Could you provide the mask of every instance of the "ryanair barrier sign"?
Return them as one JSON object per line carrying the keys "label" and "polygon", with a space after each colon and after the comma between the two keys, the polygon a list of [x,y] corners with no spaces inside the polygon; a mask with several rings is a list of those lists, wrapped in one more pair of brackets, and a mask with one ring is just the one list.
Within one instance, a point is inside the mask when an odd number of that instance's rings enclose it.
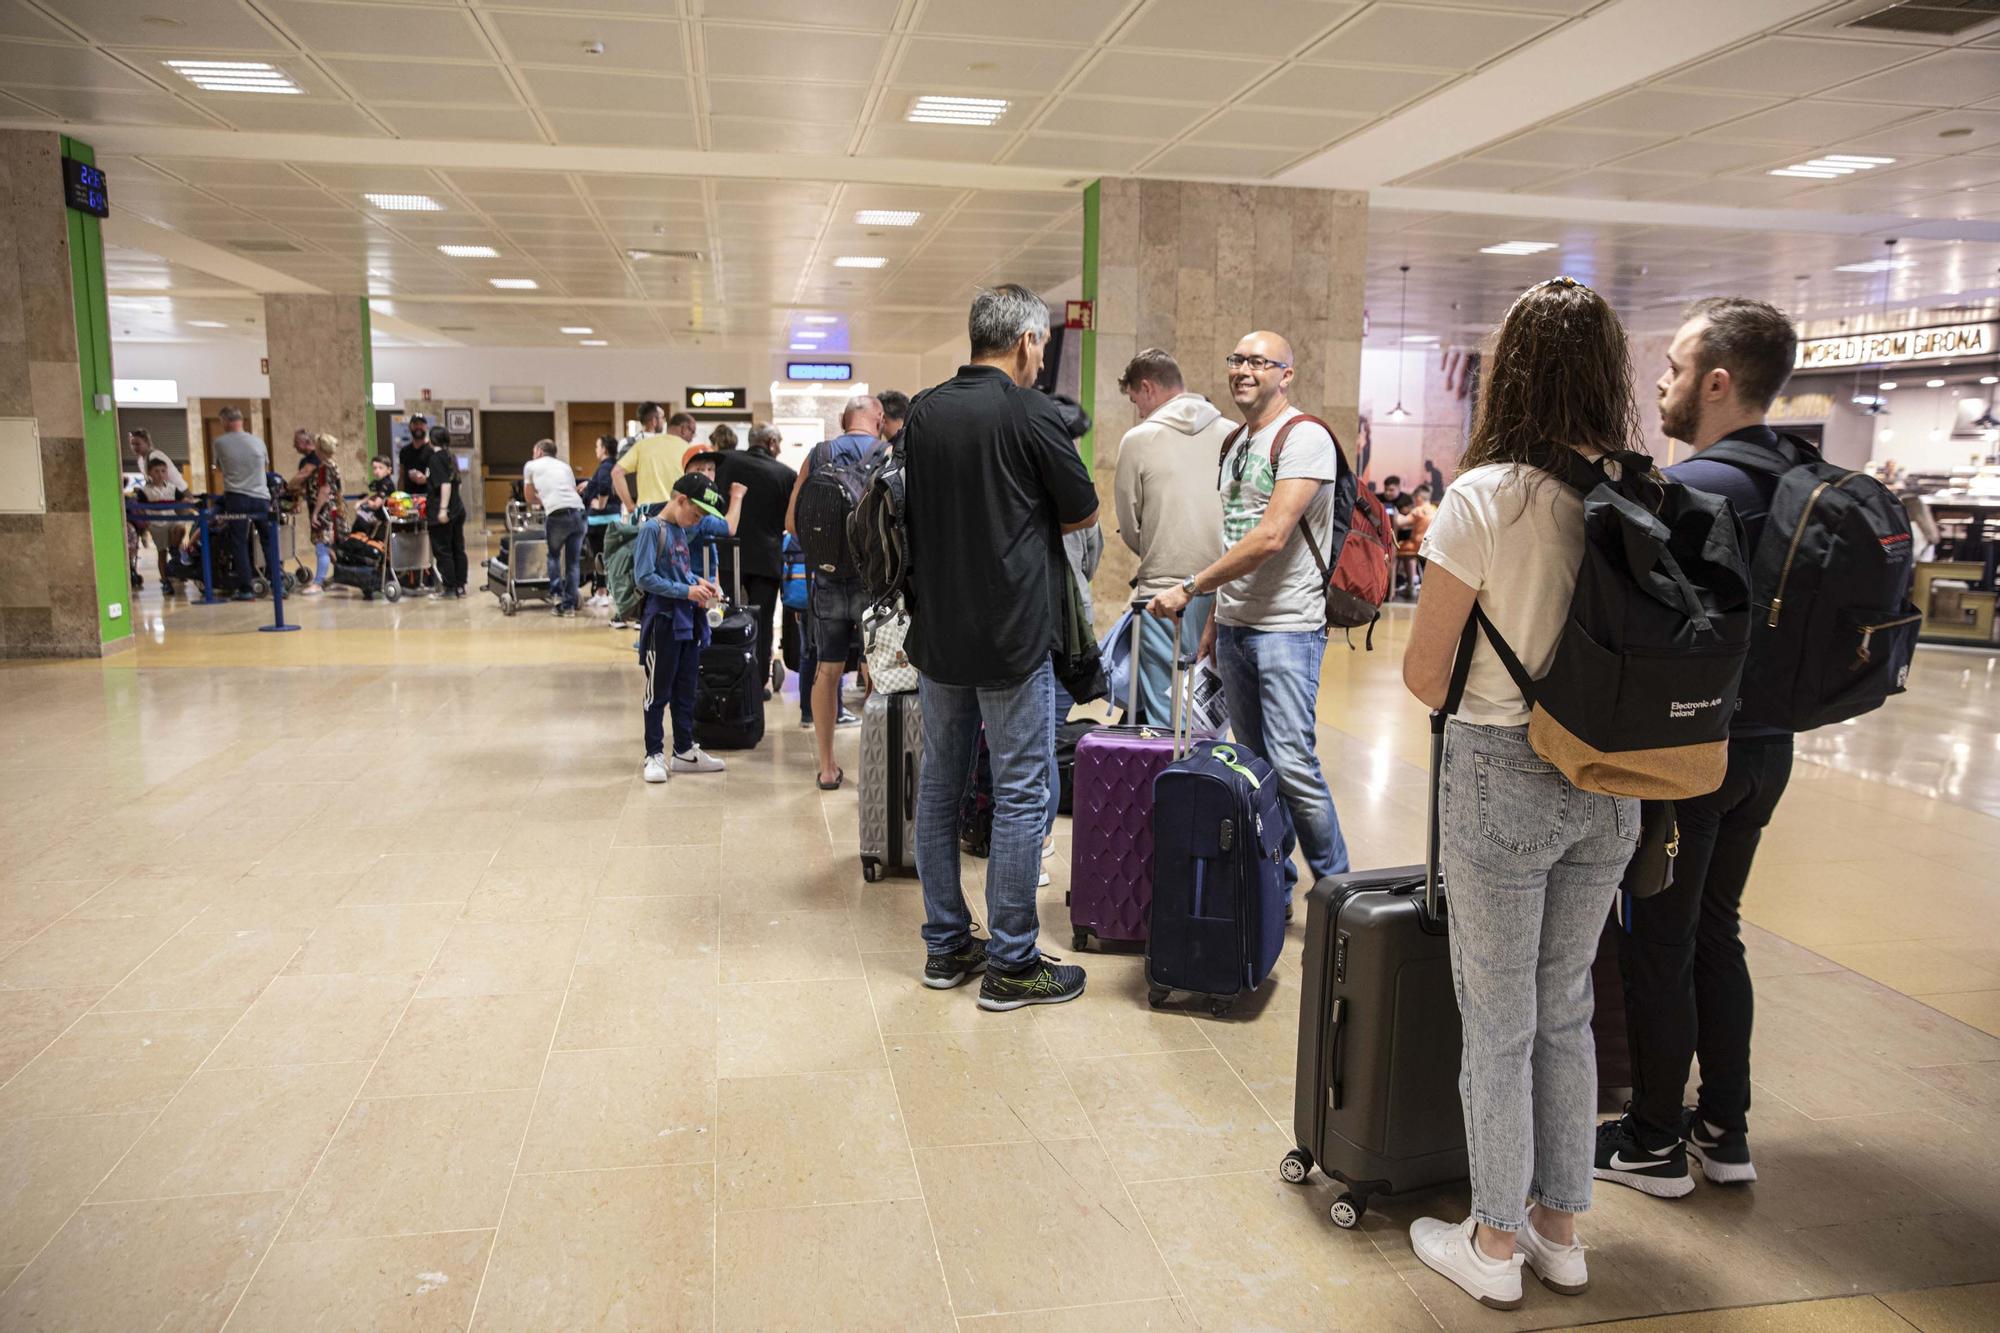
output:
{"label": "ryanair barrier sign", "polygon": [[1968,324],[1818,339],[1800,342],[1794,368],[1803,370],[1883,363],[1896,363],[1947,358],[1991,356],[1995,351],[1997,324]]}

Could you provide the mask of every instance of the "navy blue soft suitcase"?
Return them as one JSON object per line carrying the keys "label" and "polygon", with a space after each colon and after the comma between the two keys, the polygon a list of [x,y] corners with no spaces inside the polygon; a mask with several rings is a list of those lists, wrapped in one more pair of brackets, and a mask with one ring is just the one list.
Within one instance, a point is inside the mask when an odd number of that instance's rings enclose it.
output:
{"label": "navy blue soft suitcase", "polygon": [[1212,1014],[1224,1014],[1239,995],[1263,985],[1282,950],[1286,928],[1285,861],[1293,846],[1293,828],[1273,769],[1240,743],[1214,741],[1188,742],[1179,716],[1174,723],[1182,753],[1155,778],[1152,809],[1154,881],[1147,949],[1148,1000],[1157,1008],[1176,990],[1207,997]]}

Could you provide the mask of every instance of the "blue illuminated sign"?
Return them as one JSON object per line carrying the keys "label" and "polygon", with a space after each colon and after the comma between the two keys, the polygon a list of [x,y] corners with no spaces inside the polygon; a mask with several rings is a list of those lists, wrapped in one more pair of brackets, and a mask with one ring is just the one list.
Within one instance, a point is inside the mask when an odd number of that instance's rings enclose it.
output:
{"label": "blue illuminated sign", "polygon": [[787,363],[787,378],[796,381],[849,381],[852,377],[852,364],[848,362],[809,362],[796,361]]}
{"label": "blue illuminated sign", "polygon": [[102,218],[108,217],[108,183],[104,172],[93,165],[66,156],[61,159],[65,180],[66,202],[68,207]]}

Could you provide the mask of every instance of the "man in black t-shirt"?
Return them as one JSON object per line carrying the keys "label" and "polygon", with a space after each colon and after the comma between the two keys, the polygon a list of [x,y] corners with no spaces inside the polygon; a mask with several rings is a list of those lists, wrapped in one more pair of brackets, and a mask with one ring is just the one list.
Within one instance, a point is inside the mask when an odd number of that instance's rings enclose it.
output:
{"label": "man in black t-shirt", "polygon": [[424,463],[428,460],[429,430],[427,419],[421,415],[412,415],[407,422],[411,439],[399,451],[398,460],[401,477],[401,488],[412,494],[422,493],[427,485],[427,478],[423,470]]}
{"label": "man in black t-shirt", "polygon": [[[1061,581],[1069,576],[1061,536],[1097,523],[1097,493],[1053,400],[1031,389],[1040,369],[1049,329],[1047,307],[1033,292],[1010,284],[980,293],[968,319],[972,362],[913,402],[900,445],[906,464],[906,528],[911,565],[909,655],[920,674],[924,745],[916,822],[917,866],[925,894],[926,987],[949,989],[984,971],[978,1002],[982,1008],[1004,1010],[1073,999],[1084,991],[1082,968],[1052,965],[1038,954],[1036,900],[1048,784],[1051,780],[1052,653],[1060,642]],[[995,811],[986,881],[990,941],[975,938],[960,885],[958,809],[982,721],[991,757]]]}
{"label": "man in black t-shirt", "polygon": [[716,467],[718,487],[726,494],[732,482],[746,485],[735,547],[724,548],[723,587],[731,588],[732,565],[740,559],[743,597],[755,609],[758,626],[758,656],[760,672],[768,683],[771,678],[774,613],[781,597],[783,568],[782,547],[788,505],[798,474],[776,458],[783,436],[773,425],[759,423],[749,429],[747,450],[720,453]]}

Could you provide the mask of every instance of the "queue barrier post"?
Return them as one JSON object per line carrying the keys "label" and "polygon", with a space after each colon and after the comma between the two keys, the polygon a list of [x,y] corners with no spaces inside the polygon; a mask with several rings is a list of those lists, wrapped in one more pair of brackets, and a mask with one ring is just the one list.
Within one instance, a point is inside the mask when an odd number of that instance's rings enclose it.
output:
{"label": "queue barrier post", "polygon": [[259,627],[259,632],[293,632],[302,629],[300,625],[287,623],[284,617],[282,584],[284,576],[279,557],[276,520],[273,514],[271,521],[264,526],[267,539],[267,579],[272,594],[274,617],[274,623]]}

